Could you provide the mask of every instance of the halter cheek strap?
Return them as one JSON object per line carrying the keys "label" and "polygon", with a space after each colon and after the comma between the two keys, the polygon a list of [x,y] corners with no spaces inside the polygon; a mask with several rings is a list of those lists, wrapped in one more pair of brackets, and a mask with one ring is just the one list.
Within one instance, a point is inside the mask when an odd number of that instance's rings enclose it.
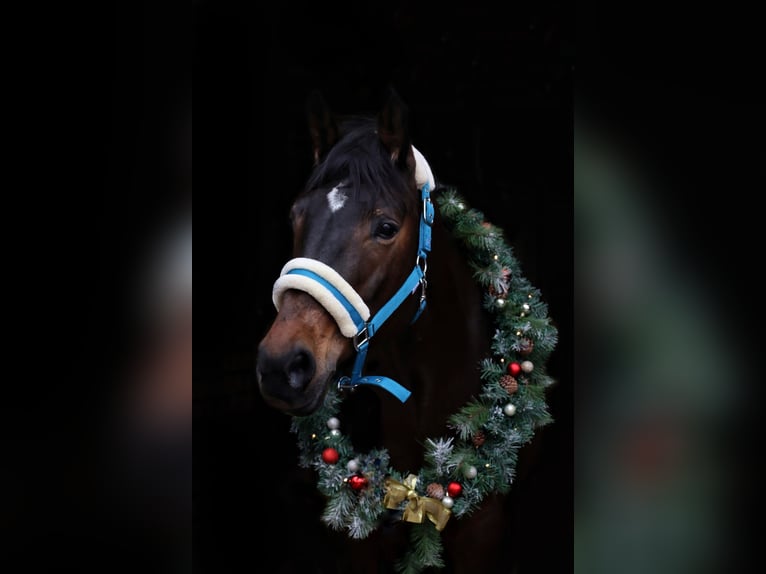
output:
{"label": "halter cheek strap", "polygon": [[291,288],[307,292],[322,305],[334,319],[343,335],[352,339],[357,355],[350,376],[341,377],[338,382],[339,389],[350,389],[360,385],[370,385],[377,386],[389,392],[404,403],[409,397],[411,392],[392,379],[381,376],[361,376],[370,341],[380,327],[401,305],[411,295],[421,288],[419,306],[412,323],[418,318],[426,306],[426,281],[427,257],[431,249],[431,229],[434,219],[434,208],[430,198],[433,179],[430,169],[421,154],[414,149],[419,167],[425,165],[416,174],[416,181],[421,184],[419,175],[425,179],[420,191],[423,206],[419,226],[419,240],[418,251],[414,268],[394,295],[371,318],[369,309],[360,295],[340,274],[324,263],[311,258],[296,258],[287,262],[273,287],[272,297],[275,307],[279,310],[284,292]]}

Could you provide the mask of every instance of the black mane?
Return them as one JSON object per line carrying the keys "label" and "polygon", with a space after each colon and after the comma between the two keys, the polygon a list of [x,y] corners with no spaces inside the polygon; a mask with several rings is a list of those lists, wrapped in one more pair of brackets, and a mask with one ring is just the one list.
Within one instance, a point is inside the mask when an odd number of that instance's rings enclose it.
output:
{"label": "black mane", "polygon": [[377,121],[373,118],[352,118],[344,122],[341,126],[342,137],[330,150],[325,159],[314,169],[306,185],[306,191],[336,186],[341,182],[352,189],[352,199],[368,205],[372,209],[380,198],[402,214],[406,213],[416,205],[415,196],[409,189],[403,173],[397,168],[388,151],[382,143],[377,132]]}

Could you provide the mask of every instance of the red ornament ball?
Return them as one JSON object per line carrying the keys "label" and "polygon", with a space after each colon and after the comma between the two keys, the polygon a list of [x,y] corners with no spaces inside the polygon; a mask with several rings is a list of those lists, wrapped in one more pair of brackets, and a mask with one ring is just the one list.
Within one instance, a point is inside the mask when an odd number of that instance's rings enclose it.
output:
{"label": "red ornament ball", "polygon": [[349,483],[352,489],[358,491],[364,488],[368,485],[368,479],[361,475],[353,475],[348,479],[348,483]]}
{"label": "red ornament ball", "polygon": [[450,482],[447,487],[447,492],[450,497],[455,498],[459,496],[462,492],[462,485],[457,482]]}
{"label": "red ornament ball", "polygon": [[324,462],[328,464],[333,464],[333,465],[337,463],[339,459],[339,454],[337,450],[331,447],[323,450],[321,457]]}
{"label": "red ornament ball", "polygon": [[511,362],[508,366],[507,370],[511,376],[518,376],[522,369],[521,370],[521,365],[517,362]]}

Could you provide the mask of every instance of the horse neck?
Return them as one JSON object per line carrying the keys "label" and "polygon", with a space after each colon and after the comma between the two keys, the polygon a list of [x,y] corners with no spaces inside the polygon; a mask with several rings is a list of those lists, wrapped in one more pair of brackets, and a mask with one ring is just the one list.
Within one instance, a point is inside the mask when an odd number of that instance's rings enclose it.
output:
{"label": "horse neck", "polygon": [[421,467],[423,453],[422,444],[427,437],[444,436],[448,431],[446,422],[480,387],[478,363],[489,352],[490,334],[487,319],[482,309],[482,296],[469,267],[450,234],[437,220],[433,230],[433,250],[428,259],[428,291],[427,308],[415,324],[406,328],[402,336],[393,337],[378,347],[374,356],[381,366],[380,372],[393,377],[412,391],[412,397],[403,405],[388,395],[381,399],[380,427],[383,446],[388,449],[395,467],[413,469]]}

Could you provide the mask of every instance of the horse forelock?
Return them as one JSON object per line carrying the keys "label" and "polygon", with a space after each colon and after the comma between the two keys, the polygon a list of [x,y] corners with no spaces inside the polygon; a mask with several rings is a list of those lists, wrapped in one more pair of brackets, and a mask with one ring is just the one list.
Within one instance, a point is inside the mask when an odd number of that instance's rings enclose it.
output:
{"label": "horse forelock", "polygon": [[395,165],[377,133],[377,124],[373,118],[353,118],[344,124],[340,141],[329,151],[324,161],[315,168],[308,181],[304,193],[308,194],[315,190],[325,190],[327,205],[332,212],[338,211],[346,201],[339,201],[343,197],[364,206],[368,212],[386,205],[402,216],[418,208],[417,194],[410,186],[408,175],[401,172]]}

